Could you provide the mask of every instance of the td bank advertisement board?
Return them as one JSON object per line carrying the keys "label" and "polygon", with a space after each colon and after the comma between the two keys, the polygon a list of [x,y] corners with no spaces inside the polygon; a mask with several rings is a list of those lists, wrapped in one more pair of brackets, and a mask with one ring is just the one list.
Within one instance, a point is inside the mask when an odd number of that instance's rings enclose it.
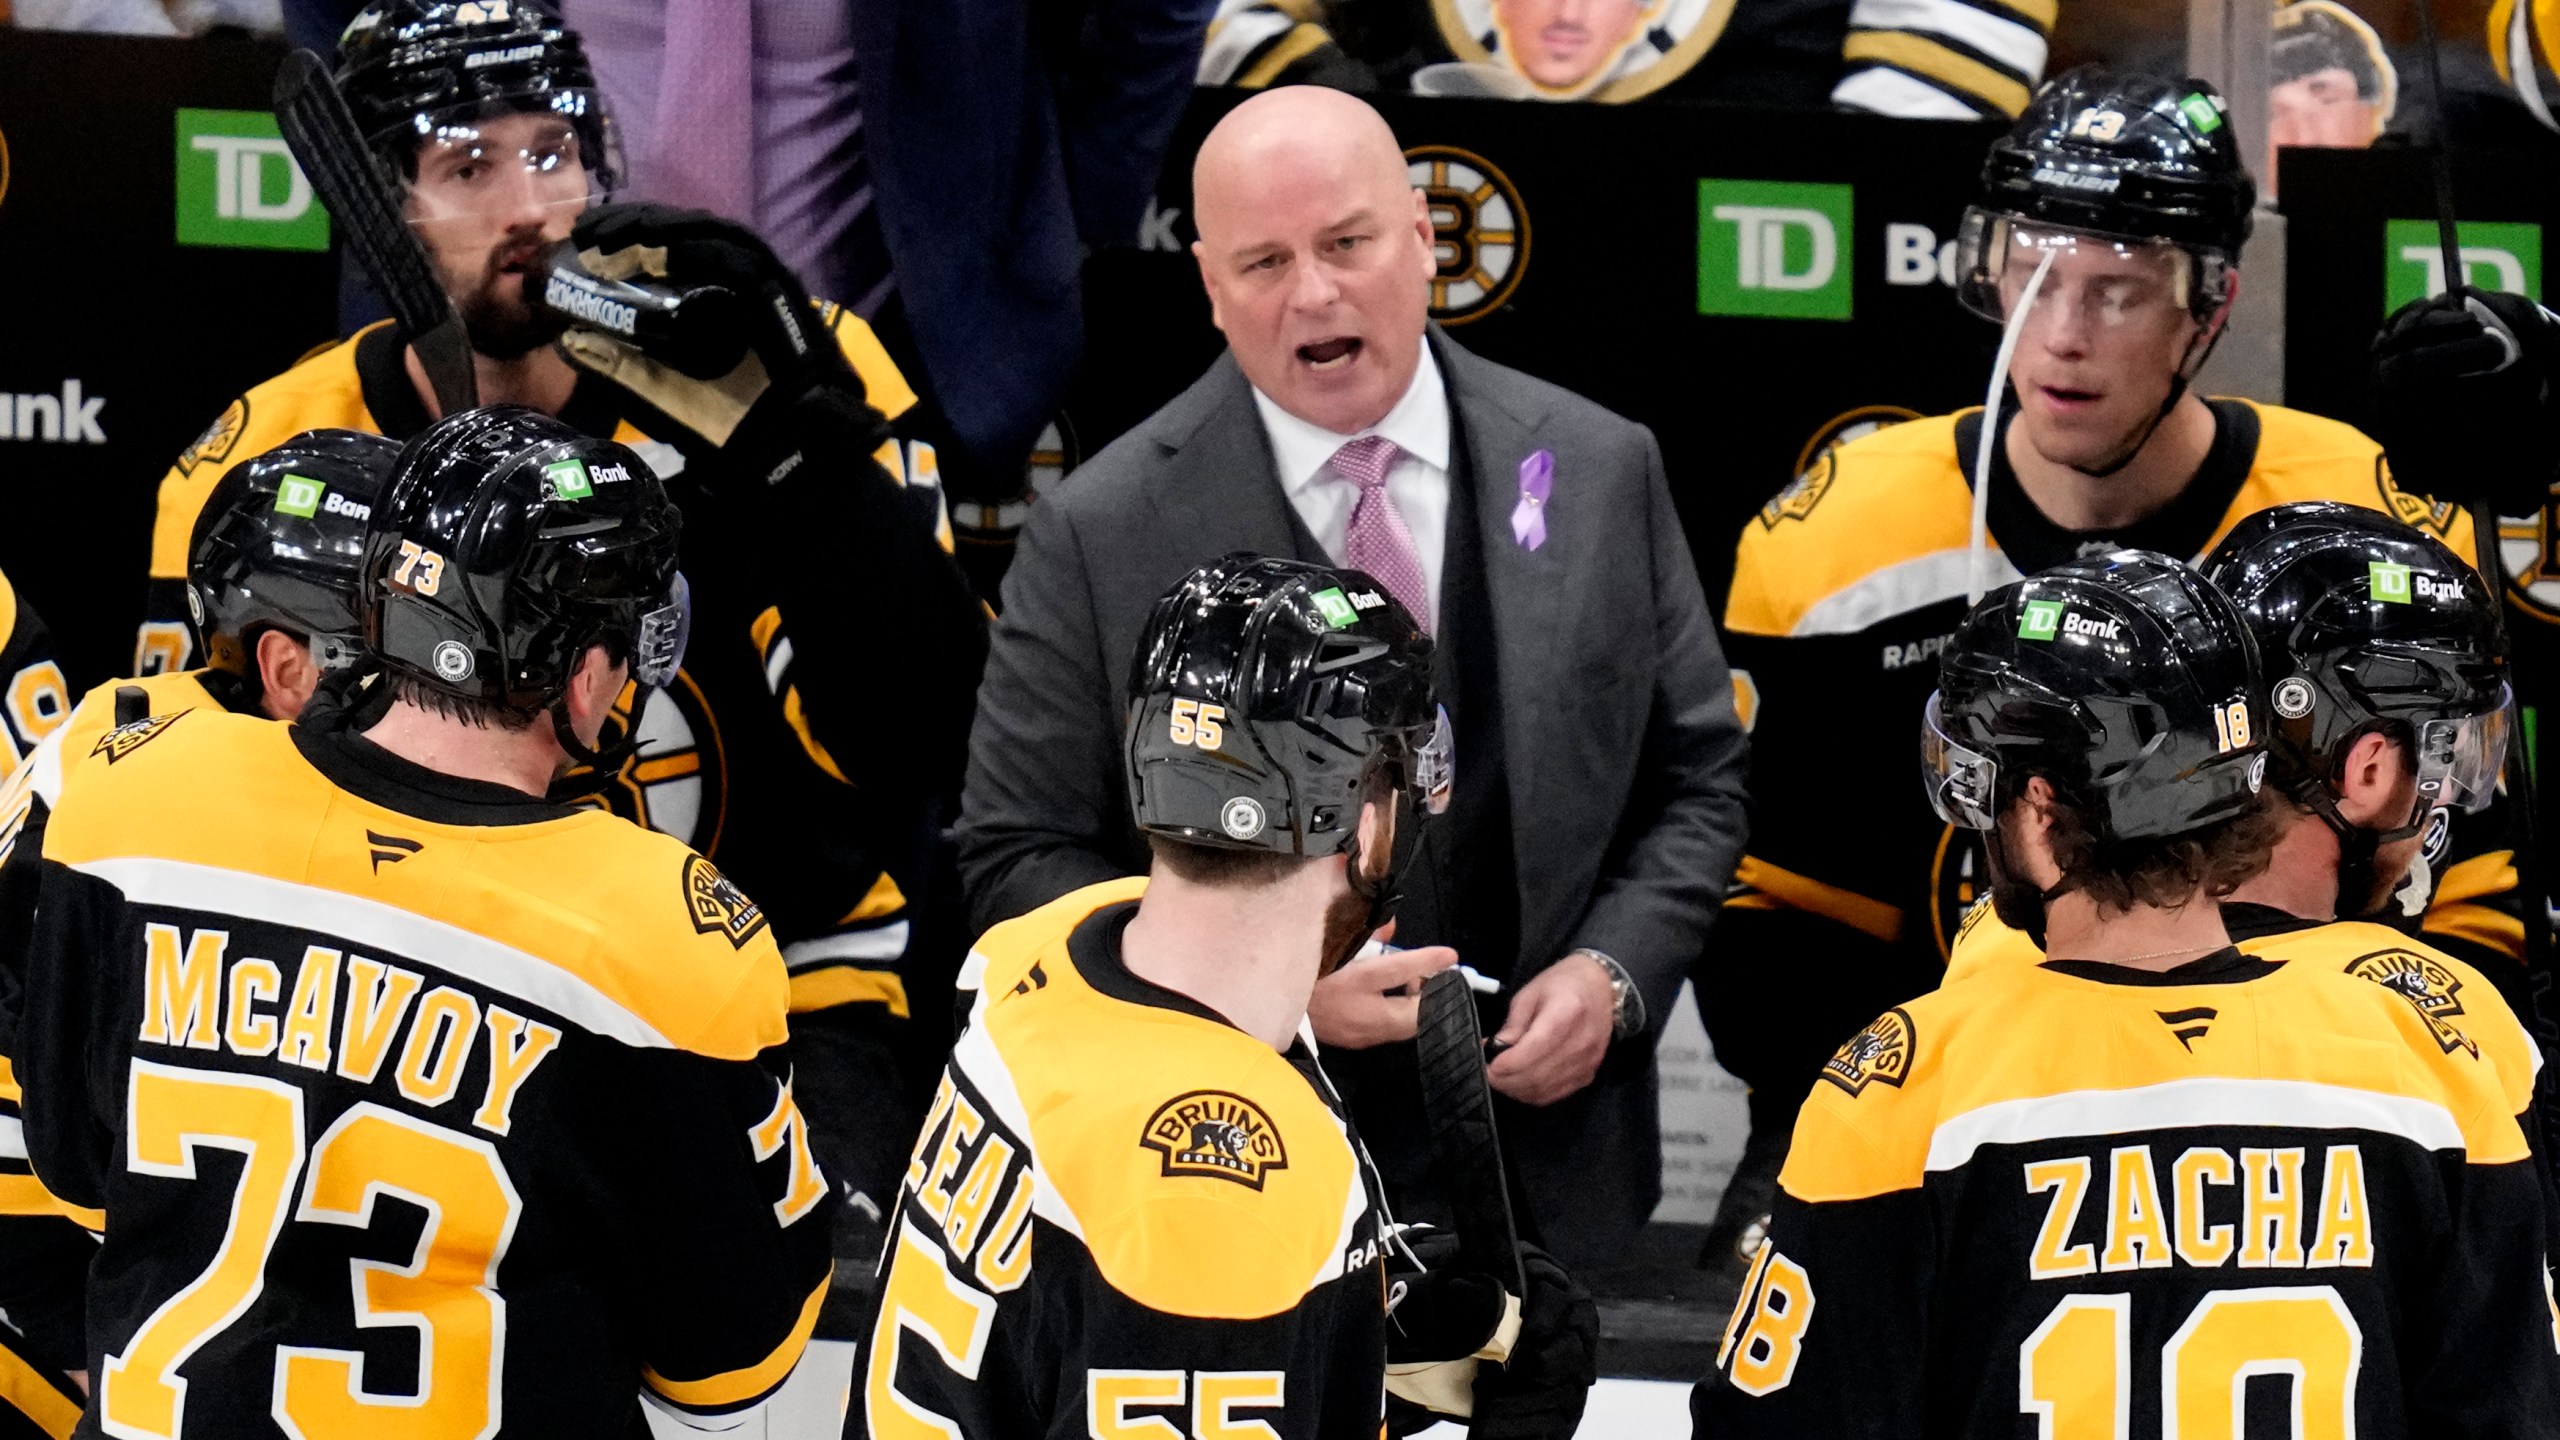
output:
{"label": "td bank advertisement board", "polygon": [[156,487],[170,463],[240,392],[334,335],[337,284],[327,215],[280,139],[267,96],[282,50],[241,40],[178,41],[60,34],[0,28],[0,478],[17,520],[0,529],[0,569],[52,630],[75,689],[127,672],[142,601]]}

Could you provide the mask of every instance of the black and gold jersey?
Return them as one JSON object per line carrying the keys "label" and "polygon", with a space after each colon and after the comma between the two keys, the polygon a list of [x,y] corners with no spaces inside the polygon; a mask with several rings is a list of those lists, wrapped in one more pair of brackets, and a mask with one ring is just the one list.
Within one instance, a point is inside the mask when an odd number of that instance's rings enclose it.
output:
{"label": "black and gold jersey", "polygon": [[[1939,653],[1967,605],[1972,460],[1981,436],[1980,410],[1898,424],[1831,449],[1744,525],[1723,622],[1742,715],[1752,731],[1753,834],[1723,916],[1729,940],[1747,953],[1837,953],[1860,956],[1860,971],[1823,981],[1836,1004],[1812,1004],[1823,1024],[1800,1037],[1780,1071],[1799,1088],[1842,1037],[1878,1010],[1936,984],[1954,927],[1983,885],[1978,843],[1933,816],[1912,769],[1922,709],[1937,680]],[[2469,552],[2468,517],[2397,490],[2374,443],[2348,426],[2299,412],[2237,400],[2215,400],[2216,440],[2192,482],[2166,509],[2124,530],[2073,533],[2051,523],[2023,493],[1995,436],[1988,521],[1993,587],[2095,550],[2132,546],[2198,558],[2246,515],[2282,503],[2328,499],[2383,509]],[[1856,843],[1842,843],[1839,816],[1858,816]]]}
{"label": "black and gold jersey", "polygon": [[50,632],[34,609],[16,591],[5,576],[0,576],[0,722],[0,765],[11,768],[65,721],[72,708],[72,694],[56,657]]}
{"label": "black and gold jersey", "polygon": [[2560,1433],[2560,1323],[2548,1294],[2539,1183],[2499,1075],[2466,1023],[2409,992],[2343,972],[2316,930],[2264,958],[2227,950],[2164,974],[2070,961],[1994,969],[1885,1013],[1835,1054],[1802,1110],[1770,1228],[1693,1408],[1700,1437],[2242,1436],[2548,1436]]}
{"label": "black and gold jersey", "polygon": [[73,1382],[58,1369],[30,1356],[23,1337],[14,1333],[7,1324],[0,1324],[0,1440],[70,1440],[81,1418],[84,1396]]}
{"label": "black and gold jersey", "polygon": [[1120,936],[1146,883],[1132,878],[1082,889],[986,933],[970,963],[978,994],[969,1026],[956,1045],[904,1181],[849,1436],[1080,1440],[1090,1435],[1381,1436],[1384,1424],[1384,1265],[1376,1182],[1305,1039],[1280,1053],[1191,1000],[1132,975],[1120,961]]}
{"label": "black and gold jersey", "polygon": [[[582,376],[559,418],[583,431],[631,445],[665,478],[687,517],[680,553],[696,612],[686,669],[646,707],[639,751],[605,783],[575,776],[592,802],[666,833],[711,858],[763,904],[794,968],[796,1010],[867,999],[905,1013],[904,980],[894,969],[909,940],[908,896],[919,893],[938,820],[899,778],[914,767],[907,754],[876,742],[901,679],[865,669],[871,626],[905,622],[900,608],[867,590],[861,552],[849,539],[839,576],[778,560],[771,515],[734,497],[709,504],[675,447],[650,439],[627,418],[614,388]],[[161,482],[151,558],[149,603],[136,654],[136,673],[178,669],[190,658],[184,583],[191,536],[203,503],[228,468],[312,427],[347,427],[406,440],[430,422],[404,364],[404,337],[387,321],[315,354],[245,394],[179,459]],[[913,411],[917,397],[866,323],[832,305],[826,318],[874,407],[894,422]],[[872,456],[908,494],[918,528],[951,549],[934,447],[920,439],[892,438]],[[798,654],[851,672],[820,700],[794,664]],[[823,495],[814,504],[822,527],[830,515]]]}
{"label": "black and gold jersey", "polygon": [[90,1432],[173,1437],[386,1433],[628,1436],[644,1394],[665,1414],[726,1424],[770,1395],[797,1362],[827,1283],[831,1188],[816,1164],[782,1064],[788,984],[764,914],[701,856],[618,818],[420,769],[363,740],[195,707],[108,730],[67,775],[50,814],[30,815],[7,864],[35,868],[37,893],[14,1050],[28,1157],[51,1192],[111,1218],[89,1281]]}

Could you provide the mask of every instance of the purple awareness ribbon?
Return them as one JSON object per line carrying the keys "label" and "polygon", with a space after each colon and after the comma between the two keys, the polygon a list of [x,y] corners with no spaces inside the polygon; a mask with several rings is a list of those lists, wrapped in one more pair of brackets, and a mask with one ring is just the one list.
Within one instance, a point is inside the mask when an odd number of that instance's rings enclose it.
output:
{"label": "purple awareness ribbon", "polygon": [[1520,497],[1511,515],[1511,524],[1517,543],[1526,550],[1535,551],[1543,546],[1547,538],[1544,508],[1550,496],[1554,470],[1554,456],[1550,450],[1540,449],[1525,458],[1519,466]]}

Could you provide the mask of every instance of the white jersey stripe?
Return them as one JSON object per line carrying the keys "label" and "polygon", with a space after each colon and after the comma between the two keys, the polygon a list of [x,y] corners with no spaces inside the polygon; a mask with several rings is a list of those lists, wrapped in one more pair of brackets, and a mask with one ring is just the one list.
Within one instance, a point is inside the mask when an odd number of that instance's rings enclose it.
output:
{"label": "white jersey stripe", "polygon": [[2045,37],[2031,27],[1952,0],[1856,0],[1849,23],[1858,28],[1936,34],[1962,43],[2032,83],[2043,72],[2047,47]]}
{"label": "white jersey stripe", "polygon": [[[1791,629],[1791,637],[1856,634],[1886,620],[1949,599],[1961,599],[1969,589],[1969,552],[1961,547],[1927,553],[1869,572],[1859,580],[1814,602]],[[2004,555],[1993,552],[1991,585],[1997,587],[2024,577]]]}
{"label": "white jersey stripe", "polygon": [[1943,1120],[1933,1134],[1926,1169],[1939,1172],[1964,1167],[1981,1147],[2152,1130],[2224,1126],[2360,1130],[2402,1136],[2431,1151],[2464,1149],[2464,1138],[2455,1117],[2434,1101],[2306,1081],[2246,1078],[2199,1078],[2121,1090],[2080,1091],[1999,1102]]}
{"label": "white jersey stripe", "polygon": [[542,957],[454,925],[371,899],[272,877],[164,858],[132,857],[85,861],[71,867],[116,886],[131,902],[193,910],[296,927],[433,966],[492,991],[519,998],[605,1038],[644,1048],[676,1048],[665,1035],[582,977]]}

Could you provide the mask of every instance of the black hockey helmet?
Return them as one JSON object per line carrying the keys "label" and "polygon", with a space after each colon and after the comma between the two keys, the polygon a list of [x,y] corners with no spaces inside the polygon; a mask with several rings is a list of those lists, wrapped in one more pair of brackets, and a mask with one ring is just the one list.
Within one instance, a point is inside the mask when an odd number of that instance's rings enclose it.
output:
{"label": "black hockey helmet", "polygon": [[601,642],[630,660],[634,681],[646,690],[667,684],[681,663],[690,623],[689,598],[676,562],[680,515],[657,476],[633,452],[525,407],[495,406],[456,413],[437,422],[405,445],[369,531],[360,574],[366,643],[390,670],[443,694],[525,715],[557,706],[587,648]]}
{"label": "black hockey helmet", "polygon": [[368,519],[400,451],[396,443],[373,433],[317,428],[231,467],[215,485],[198,516],[189,552],[187,599],[199,653],[210,667],[245,677],[256,676],[255,645],[262,630],[278,628],[310,644],[314,660],[325,671],[343,668],[360,654],[356,590]]}
{"label": "black hockey helmet", "polygon": [[2418,770],[2419,810],[2400,834],[2412,833],[2427,810],[2443,805],[2478,810],[2492,801],[2505,754],[2509,675],[2497,642],[2497,601],[2477,573],[2442,543],[2380,512],[2333,501],[2276,506],[2242,520],[2204,562],[2205,576],[2237,604],[2254,634],[2269,685],[2270,744],[2278,786],[2311,809],[2331,815],[2330,790],[2350,744],[2380,729],[2406,747]]}
{"label": "black hockey helmet", "polygon": [[1446,808],[1451,741],[1430,680],[1432,641],[1385,588],[1361,572],[1238,553],[1196,568],[1158,602],[1142,634],[1129,685],[1126,774],[1132,810],[1141,829],[1205,846],[1317,857],[1342,852],[1354,839],[1363,784],[1382,765],[1422,810]]}
{"label": "black hockey helmet", "polygon": [[2078,559],[1990,593],[1967,615],[1941,656],[1941,684],[1924,711],[1923,758],[1930,803],[1952,825],[1990,832],[2030,776],[2042,776],[2076,809],[2097,844],[2180,836],[2243,815],[2253,806],[2266,768],[2264,706],[2254,645],[2239,609],[2194,570],[2162,554],[2129,550]]}
{"label": "black hockey helmet", "polygon": [[2233,267],[2252,229],[2256,193],[2218,91],[2202,79],[2168,79],[2083,65],[2045,84],[2007,135],[1993,144],[1982,170],[1983,198],[1965,216],[1958,243],[1959,296],[1967,307],[1996,320],[2006,317],[2002,290],[2013,248],[2100,243],[2128,253],[2169,245],[2186,256],[2178,282],[2186,308],[2201,322],[2209,322],[2231,298]]}
{"label": "black hockey helmet", "polygon": [[618,140],[579,37],[541,0],[372,0],[341,32],[335,76],[364,137],[396,176],[414,177],[421,143],[467,134],[475,121],[497,114],[540,112],[561,116],[578,136],[583,164],[609,193],[620,172]]}

